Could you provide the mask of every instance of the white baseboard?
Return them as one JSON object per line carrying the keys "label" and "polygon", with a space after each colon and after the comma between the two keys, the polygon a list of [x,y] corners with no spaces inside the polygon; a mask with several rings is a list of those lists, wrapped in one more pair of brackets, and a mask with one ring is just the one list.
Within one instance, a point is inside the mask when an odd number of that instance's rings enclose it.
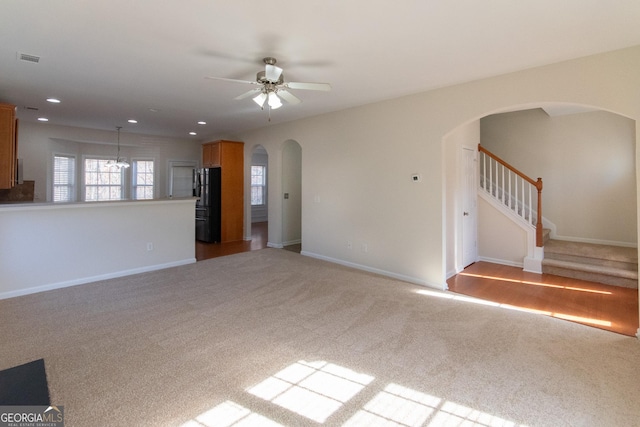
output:
{"label": "white baseboard", "polygon": [[417,278],[387,271],[351,262],[333,258],[318,254],[302,250],[301,255],[307,256],[313,258],[322,260],[352,268],[365,271],[418,285],[432,288],[440,290],[444,290],[448,289],[445,281],[443,284],[437,284],[432,282],[428,282]]}
{"label": "white baseboard", "polygon": [[267,247],[279,249],[281,249],[285,246],[282,245],[284,244],[278,243],[267,242]]}
{"label": "white baseboard", "polygon": [[119,271],[101,275],[85,277],[72,280],[27,288],[0,293],[0,299],[6,299],[47,291],[68,287],[80,285],[98,281],[105,280],[164,269],[193,263],[197,262],[195,258],[190,258],[183,260],[167,263]]}
{"label": "white baseboard", "polygon": [[301,244],[301,239],[297,239],[295,240],[283,242],[283,246],[295,245],[296,244]]}
{"label": "white baseboard", "polygon": [[483,261],[491,263],[509,266],[521,268],[524,266],[522,262],[517,262],[499,259],[487,257],[478,257],[478,261]]}

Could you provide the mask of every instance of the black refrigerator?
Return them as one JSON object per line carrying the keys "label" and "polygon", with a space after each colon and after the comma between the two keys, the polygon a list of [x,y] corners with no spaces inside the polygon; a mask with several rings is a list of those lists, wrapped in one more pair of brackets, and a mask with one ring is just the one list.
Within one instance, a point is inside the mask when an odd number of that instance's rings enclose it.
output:
{"label": "black refrigerator", "polygon": [[219,242],[221,239],[221,167],[215,167],[213,168],[206,168],[194,169],[193,176],[193,196],[197,197],[196,205],[195,220],[196,239],[205,242]]}

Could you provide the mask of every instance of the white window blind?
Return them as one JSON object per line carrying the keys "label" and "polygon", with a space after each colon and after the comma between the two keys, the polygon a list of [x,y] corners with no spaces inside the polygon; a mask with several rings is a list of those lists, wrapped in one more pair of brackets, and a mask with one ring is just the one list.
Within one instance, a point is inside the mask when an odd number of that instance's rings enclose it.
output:
{"label": "white window blind", "polygon": [[70,202],[75,200],[75,162],[76,160],[74,156],[56,155],[54,157],[53,174],[53,202]]}

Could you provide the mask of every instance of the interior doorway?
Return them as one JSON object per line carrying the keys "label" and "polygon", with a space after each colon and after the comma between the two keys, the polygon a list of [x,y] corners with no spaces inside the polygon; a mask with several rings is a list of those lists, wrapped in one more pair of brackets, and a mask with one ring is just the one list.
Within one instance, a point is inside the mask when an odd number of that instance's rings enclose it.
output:
{"label": "interior doorway", "polygon": [[462,215],[462,267],[464,268],[477,261],[478,254],[477,249],[477,174],[476,150],[466,147],[462,147],[462,183],[461,212],[458,214]]}
{"label": "interior doorway", "polygon": [[282,243],[284,248],[300,252],[302,248],[302,148],[296,141],[289,140],[284,143],[282,155]]}
{"label": "interior doorway", "polygon": [[195,162],[175,161],[169,161],[169,172],[168,195],[170,198],[189,197],[193,195],[193,170],[197,167]]}

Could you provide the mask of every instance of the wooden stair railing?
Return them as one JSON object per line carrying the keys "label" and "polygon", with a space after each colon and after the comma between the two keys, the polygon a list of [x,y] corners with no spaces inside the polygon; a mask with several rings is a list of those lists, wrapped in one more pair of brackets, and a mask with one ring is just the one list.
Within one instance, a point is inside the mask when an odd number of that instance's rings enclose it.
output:
{"label": "wooden stair railing", "polygon": [[[481,188],[503,203],[523,219],[536,228],[536,247],[543,247],[542,200],[542,192],[543,184],[541,178],[534,180],[478,144],[478,150],[481,156],[480,163]],[[533,188],[537,189],[537,205],[536,209],[537,217],[534,223],[532,198]]]}

